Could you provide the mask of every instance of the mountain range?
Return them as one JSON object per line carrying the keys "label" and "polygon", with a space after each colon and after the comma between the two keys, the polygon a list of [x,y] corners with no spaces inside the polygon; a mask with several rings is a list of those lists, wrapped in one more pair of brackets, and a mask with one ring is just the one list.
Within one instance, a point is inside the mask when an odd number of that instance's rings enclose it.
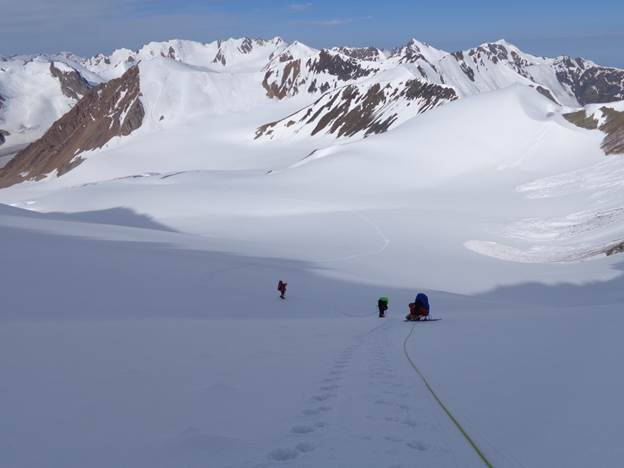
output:
{"label": "mountain range", "polygon": [[[147,44],[138,50],[119,49],[111,54],[84,58],[68,53],[0,58],[0,160],[4,166],[0,171],[0,186],[65,174],[83,162],[86,155],[106,146],[113,138],[126,139],[139,129],[155,133],[201,113],[228,114],[246,109],[274,109],[277,102],[289,102],[282,114],[268,111],[272,118],[257,125],[249,135],[259,144],[272,141],[323,138],[354,141],[394,129],[428,111],[454,101],[514,86],[527,87],[547,98],[571,122],[588,129],[598,129],[606,135],[603,144],[606,154],[624,153],[622,114],[615,102],[624,100],[624,70],[600,66],[586,59],[566,57],[546,58],[533,56],[502,40],[451,54],[414,39],[393,50],[341,47],[317,50],[296,41],[290,44],[279,38],[267,40],[242,38],[206,43],[178,40]],[[594,120],[585,113],[602,114]],[[601,107],[587,111],[593,104]]]}

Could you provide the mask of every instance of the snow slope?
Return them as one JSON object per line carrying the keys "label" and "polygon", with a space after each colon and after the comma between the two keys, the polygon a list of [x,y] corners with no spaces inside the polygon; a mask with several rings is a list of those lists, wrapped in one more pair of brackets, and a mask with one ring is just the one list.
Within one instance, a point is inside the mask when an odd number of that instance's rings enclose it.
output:
{"label": "snow slope", "polygon": [[[4,298],[0,345],[1,394],[0,463],[4,466],[71,467],[274,466],[384,466],[479,467],[481,462],[435,402],[406,360],[402,346],[412,326],[401,321],[405,306],[415,291],[319,277],[313,264],[276,259],[220,254],[212,251],[222,240],[172,232],[146,218],[122,211],[43,215],[2,206],[0,210],[0,237],[11,274],[3,278]],[[586,327],[587,303],[564,304],[567,297],[591,298],[596,286],[544,287],[529,285],[472,297],[429,291],[435,315],[443,321],[417,325],[405,348],[495,466],[616,466],[622,456],[617,407],[624,384],[619,371],[622,283],[620,278],[597,287],[608,291],[592,302],[596,326]],[[388,320],[375,319],[375,300],[381,293],[392,298]],[[287,301],[281,302],[273,290],[275,278],[286,278],[290,284]],[[554,300],[557,305],[526,307],[525,298]],[[580,340],[600,357],[573,354]],[[585,429],[584,444],[577,444],[579,428]]]}

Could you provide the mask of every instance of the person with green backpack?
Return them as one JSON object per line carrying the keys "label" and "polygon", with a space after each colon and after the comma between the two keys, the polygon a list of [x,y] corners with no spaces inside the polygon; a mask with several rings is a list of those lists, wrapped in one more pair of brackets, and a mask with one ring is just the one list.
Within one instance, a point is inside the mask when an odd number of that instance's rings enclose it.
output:
{"label": "person with green backpack", "polygon": [[388,307],[389,301],[387,297],[380,297],[378,301],[379,317],[379,318],[383,318],[385,317],[385,313],[388,309]]}

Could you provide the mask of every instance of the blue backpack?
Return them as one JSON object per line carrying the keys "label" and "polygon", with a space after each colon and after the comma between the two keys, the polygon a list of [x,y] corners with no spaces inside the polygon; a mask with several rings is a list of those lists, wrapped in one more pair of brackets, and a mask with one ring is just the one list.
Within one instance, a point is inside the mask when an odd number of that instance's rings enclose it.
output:
{"label": "blue backpack", "polygon": [[423,307],[428,311],[430,310],[429,301],[427,295],[423,293],[418,293],[416,297],[415,304],[419,304]]}

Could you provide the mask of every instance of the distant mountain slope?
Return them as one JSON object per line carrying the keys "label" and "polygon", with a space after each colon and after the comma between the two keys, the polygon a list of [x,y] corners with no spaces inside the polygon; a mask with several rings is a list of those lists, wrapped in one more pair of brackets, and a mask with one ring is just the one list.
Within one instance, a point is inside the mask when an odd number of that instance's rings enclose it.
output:
{"label": "distant mountain slope", "polygon": [[147,61],[156,58],[168,58],[189,65],[200,67],[217,72],[223,71],[240,73],[258,71],[265,67],[272,58],[286,48],[287,44],[280,38],[276,37],[270,40],[245,38],[222,40],[206,43],[176,39],[163,42],[150,42],[138,50],[120,49],[115,51],[110,55],[101,54],[83,61],[85,67],[95,73],[108,79],[118,77],[141,60]]}
{"label": "distant mountain slope", "polygon": [[296,41],[269,62],[265,69],[265,76],[262,84],[270,98],[282,99],[295,96],[301,93],[316,95],[335,90],[345,84],[373,75],[380,70],[380,64],[375,61],[364,60],[353,56],[353,49],[350,56],[336,50],[318,50],[310,48]]}
{"label": "distant mountain slope", "polygon": [[27,180],[38,180],[54,172],[60,176],[78,165],[82,160],[80,153],[102,147],[114,137],[128,135],[141,126],[145,111],[139,99],[140,94],[139,67],[132,67],[123,76],[89,90],[76,106],[55,123],[40,139],[31,144],[0,170],[0,188]]}
{"label": "distant mountain slope", "polygon": [[318,134],[330,134],[339,137],[353,137],[357,135],[365,136],[381,133],[421,113],[458,98],[453,88],[424,81],[411,76],[404,76],[388,81],[373,80],[348,85],[326,94],[309,106],[283,120],[262,126],[257,130],[256,138],[286,138],[294,133],[306,136],[314,136]]}
{"label": "distant mountain slope", "polygon": [[[282,99],[302,93],[329,93],[296,115],[261,126],[256,132],[257,138],[282,138],[301,133],[314,135],[329,127],[328,133],[338,136],[353,136],[361,132],[365,135],[385,131],[393,125],[451,100],[493,91],[518,84],[531,87],[557,104],[575,107],[589,103],[604,103],[622,99],[624,95],[624,70],[600,67],[586,60],[563,57],[552,59],[533,56],[504,41],[485,44],[469,50],[450,54],[413,39],[404,46],[387,53],[374,49],[355,50],[341,49],[320,52],[298,46],[299,55],[287,53],[269,66],[264,84],[269,97]],[[365,112],[351,109],[355,93],[361,93],[362,87],[372,88],[376,82],[382,87],[387,85],[386,77],[389,71],[410,73],[414,82],[427,83],[424,93],[435,96],[442,87],[451,90],[451,94],[442,93],[442,98],[425,103],[417,113],[407,106],[383,118],[384,113],[367,105]],[[348,120],[353,120],[357,112],[370,115],[359,120],[349,131],[340,117],[349,114]],[[398,90],[391,96],[385,96],[383,101],[400,99],[405,96]],[[326,73],[318,76],[319,61],[333,65],[322,69]],[[309,131],[302,128],[309,125]]]}
{"label": "distant mountain slope", "polygon": [[8,146],[18,146],[26,144],[41,136],[53,122],[70,110],[88,91],[92,86],[102,81],[88,73],[84,75],[78,67],[74,68],[63,57],[47,56],[36,56],[34,57],[16,57],[0,61],[0,130],[4,135],[4,141],[0,140],[0,144]]}

